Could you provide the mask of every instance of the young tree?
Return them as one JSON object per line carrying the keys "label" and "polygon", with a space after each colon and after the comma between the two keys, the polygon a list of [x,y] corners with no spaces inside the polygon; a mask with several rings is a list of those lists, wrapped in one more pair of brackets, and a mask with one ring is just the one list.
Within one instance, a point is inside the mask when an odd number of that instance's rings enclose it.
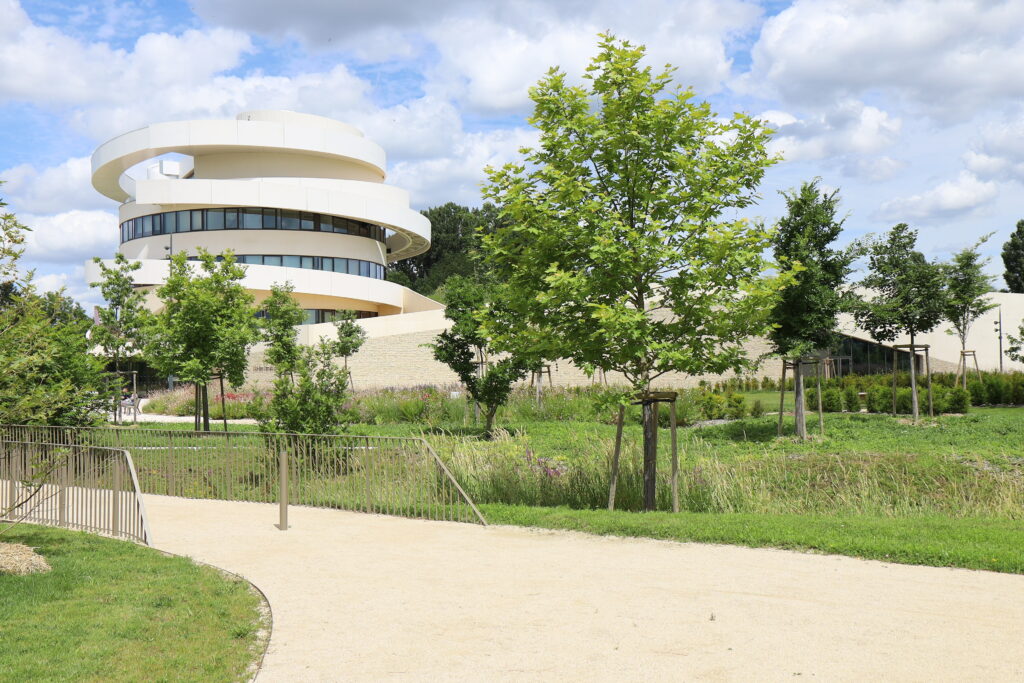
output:
{"label": "young tree", "polygon": [[[855,307],[855,317],[859,325],[870,332],[875,339],[882,342],[892,342],[901,334],[908,335],[912,346],[917,335],[931,331],[942,321],[945,302],[944,277],[942,264],[930,262],[915,248],[917,233],[902,222],[891,229],[885,238],[875,240],[868,245],[869,273],[859,284],[869,292]],[[912,352],[910,370],[913,420],[918,421],[919,411],[914,356]]]}
{"label": "young tree", "polygon": [[[762,255],[769,244],[770,230],[734,216],[757,199],[756,188],[772,159],[766,151],[770,130],[744,113],[720,119],[706,103],[696,103],[692,90],[671,86],[672,68],[657,74],[639,64],[646,50],[603,33],[599,52],[585,71],[586,87],[570,86],[564,73],[554,67],[529,93],[536,106],[530,123],[540,131],[539,147],[522,149],[523,161],[489,169],[484,194],[498,205],[503,225],[482,240],[485,259],[508,295],[503,305],[489,310],[485,334],[501,349],[524,349],[533,356],[569,358],[584,369],[621,372],[641,400],[657,379],[669,371],[697,375],[746,369],[750,364],[742,348],[747,338],[769,332],[768,310],[788,276],[765,277],[770,265]],[[656,427],[653,404],[644,400],[644,497],[647,510],[655,507]]]}
{"label": "young tree", "polygon": [[200,430],[200,414],[202,418],[202,429],[209,431],[208,383],[216,377],[238,387],[244,383],[248,349],[260,337],[252,297],[239,282],[244,276],[246,270],[235,262],[233,254],[229,251],[218,257],[200,248],[198,268],[194,271],[184,251],[171,256],[168,280],[156,291],[165,308],[150,318],[145,330],[145,357],[160,371],[196,385],[196,431]]}
{"label": "young tree", "polygon": [[274,389],[270,401],[260,409],[259,423],[264,431],[289,433],[334,434],[345,431],[345,414],[344,399],[348,382],[348,372],[337,365],[337,359],[352,348],[352,332],[344,330],[342,325],[335,325],[338,329],[335,339],[324,338],[311,348],[298,345],[296,326],[302,322],[304,316],[301,308],[291,295],[293,289],[290,283],[272,286],[271,294],[263,303],[263,335],[268,344],[266,359],[275,369]]}
{"label": "young tree", "polygon": [[[992,277],[984,273],[984,267],[989,261],[980,256],[978,250],[992,235],[982,236],[973,246],[957,252],[950,263],[945,265],[945,280],[944,317],[952,324],[953,329],[949,334],[955,334],[961,342],[962,351],[967,349],[966,341],[974,322],[982,315],[997,306],[985,295],[992,290]],[[967,375],[965,364],[963,380],[966,389]]]}
{"label": "young tree", "polygon": [[[128,260],[122,253],[116,253],[113,267],[106,266],[100,258],[93,258],[101,270],[101,280],[89,284],[98,288],[108,306],[98,308],[99,323],[92,328],[92,340],[102,348],[107,359],[113,364],[116,377],[116,387],[119,399],[123,384],[122,362],[141,350],[141,334],[145,321],[144,294],[135,288],[132,273],[141,267],[141,262]],[[115,408],[115,419],[120,411]]]}
{"label": "young tree", "polygon": [[1005,270],[1004,277],[1008,290],[1014,293],[1024,293],[1024,218],[1016,223],[1016,228],[1002,248],[1002,258]]}
{"label": "young tree", "polygon": [[453,322],[452,327],[439,334],[431,346],[435,359],[449,366],[458,376],[472,399],[484,406],[485,434],[489,438],[493,431],[494,418],[498,408],[508,400],[514,384],[525,376],[530,364],[524,356],[513,351],[497,358],[478,318],[493,303],[488,300],[489,287],[460,276],[453,276],[446,282],[446,317]]}
{"label": "young tree", "polygon": [[358,324],[355,314],[352,310],[339,313],[335,321],[337,339],[335,343],[336,352],[343,360],[343,367],[348,373],[347,360],[361,348],[366,339],[366,330]]}
{"label": "young tree", "polygon": [[[14,284],[19,280],[18,261],[24,250],[24,245],[25,234],[29,229],[18,221],[15,213],[3,211],[0,215],[0,281],[8,295],[12,292]],[[6,207],[7,203],[0,199],[0,212]],[[4,181],[0,181],[1,187]]]}
{"label": "young tree", "polygon": [[832,246],[842,230],[844,219],[837,220],[838,191],[827,193],[820,191],[816,180],[803,183],[797,192],[783,192],[788,214],[777,223],[772,243],[776,262],[790,262],[799,268],[795,283],[784,290],[772,309],[770,318],[777,326],[768,334],[776,352],[785,357],[798,359],[794,366],[796,434],[801,438],[807,437],[804,403],[804,380],[800,360],[814,351],[834,348],[840,338],[837,332],[837,315],[845,308],[846,300],[843,286],[857,252],[852,249],[836,249]]}

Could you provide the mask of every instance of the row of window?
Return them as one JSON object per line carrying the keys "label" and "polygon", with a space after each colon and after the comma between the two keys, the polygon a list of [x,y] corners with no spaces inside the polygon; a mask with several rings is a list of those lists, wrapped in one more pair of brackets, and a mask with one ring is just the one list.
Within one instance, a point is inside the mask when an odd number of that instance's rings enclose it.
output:
{"label": "row of window", "polygon": [[[356,319],[363,319],[377,317],[379,313],[375,312],[358,310],[352,311],[346,311],[331,309],[303,309],[305,316],[304,320],[299,324],[317,324],[335,322],[344,313],[350,312],[355,314]],[[266,314],[262,311],[257,311],[256,318],[264,318]]]}
{"label": "row of window", "polygon": [[[284,255],[267,255],[239,254],[235,256],[236,263],[258,265],[281,266],[294,268],[315,269],[381,279],[385,278],[385,267],[376,263],[358,259],[331,257]],[[188,260],[198,260],[198,257],[188,257]]]}
{"label": "row of window", "polygon": [[386,239],[386,230],[379,226],[347,218],[323,214],[268,208],[243,207],[184,210],[142,216],[120,223],[121,242],[148,236],[209,230],[259,229],[318,231],[367,237],[382,242]]}

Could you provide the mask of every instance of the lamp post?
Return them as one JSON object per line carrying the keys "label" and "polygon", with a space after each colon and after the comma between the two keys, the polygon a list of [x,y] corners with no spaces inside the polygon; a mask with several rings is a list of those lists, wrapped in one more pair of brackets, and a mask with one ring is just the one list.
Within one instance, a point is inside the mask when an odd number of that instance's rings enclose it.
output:
{"label": "lamp post", "polygon": [[164,247],[165,252],[167,252],[168,261],[172,255],[173,257],[173,233],[169,233],[169,245]]}
{"label": "lamp post", "polygon": [[998,320],[997,325],[998,329],[999,349],[999,361],[1000,373],[1003,373],[1003,334],[1002,325],[1001,304],[998,308]]}

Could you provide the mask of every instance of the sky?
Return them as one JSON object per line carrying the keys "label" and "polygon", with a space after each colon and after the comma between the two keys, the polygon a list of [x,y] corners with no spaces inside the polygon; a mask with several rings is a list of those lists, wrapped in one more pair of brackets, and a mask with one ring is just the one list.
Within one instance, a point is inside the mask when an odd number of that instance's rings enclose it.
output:
{"label": "sky", "polygon": [[919,231],[919,249],[940,260],[994,232],[981,251],[992,258],[988,271],[1001,277],[1000,249],[1024,211],[1024,1],[938,0],[763,0],[519,0],[499,1],[311,0],[136,0],[0,0],[0,181],[0,196],[31,230],[23,261],[44,291],[62,287],[88,307],[101,301],[84,280],[82,263],[93,256],[111,257],[117,247],[117,206],[90,186],[90,154],[107,139],[153,122],[201,118],[230,118],[247,109],[280,108],[327,116],[356,125],[388,152],[388,182],[408,189],[417,210],[451,201],[479,206],[484,167],[518,159],[518,148],[534,143],[528,90],[554,65],[578,82],[603,30],[647,47],[650,66],[674,65],[677,83],[691,87],[723,117],[739,111],[768,120],[776,130],[770,149],[784,158],[767,172],[751,215],[773,223],[784,213],[783,192],[813,178],[839,193],[845,218],[844,242],[906,222]]}

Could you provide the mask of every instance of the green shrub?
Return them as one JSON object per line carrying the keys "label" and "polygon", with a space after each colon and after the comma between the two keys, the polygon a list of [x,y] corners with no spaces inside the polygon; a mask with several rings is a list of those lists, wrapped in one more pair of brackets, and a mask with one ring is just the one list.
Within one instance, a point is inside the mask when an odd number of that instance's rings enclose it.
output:
{"label": "green shrub", "polygon": [[805,407],[809,410],[816,411],[818,406],[817,403],[817,392],[816,388],[805,388]]}
{"label": "green shrub", "polygon": [[843,400],[846,410],[850,412],[859,412],[861,407],[860,399],[858,389],[854,384],[850,383],[843,390]]}
{"label": "green shrub", "polygon": [[726,411],[729,418],[736,419],[741,419],[746,416],[747,412],[745,397],[741,394],[732,394],[727,397],[727,404]]}
{"label": "green shrub", "polygon": [[945,408],[945,412],[956,413],[967,413],[971,402],[971,394],[961,386],[956,386],[949,390]]}
{"label": "green shrub", "polygon": [[403,420],[407,422],[418,422],[422,417],[426,410],[426,404],[423,400],[416,398],[399,401],[398,408]]}
{"label": "green shrub", "polygon": [[822,395],[822,408],[824,412],[838,413],[843,411],[843,396],[840,389],[834,387],[823,390]]}
{"label": "green shrub", "polygon": [[985,404],[987,400],[987,393],[986,388],[982,381],[975,379],[973,379],[968,381],[968,389],[970,396],[971,405],[976,406],[980,406]]}
{"label": "green shrub", "polygon": [[867,392],[867,407],[869,412],[874,413],[886,413],[892,411],[892,402],[891,389],[882,385],[874,385],[869,388]]}
{"label": "green shrub", "polygon": [[765,409],[761,400],[756,398],[751,406],[750,411],[750,416],[757,418],[762,417],[765,413]]}
{"label": "green shrub", "polygon": [[717,419],[721,419],[726,416],[727,404],[725,397],[720,394],[707,392],[703,394],[700,400],[701,411],[703,418],[708,420]]}

